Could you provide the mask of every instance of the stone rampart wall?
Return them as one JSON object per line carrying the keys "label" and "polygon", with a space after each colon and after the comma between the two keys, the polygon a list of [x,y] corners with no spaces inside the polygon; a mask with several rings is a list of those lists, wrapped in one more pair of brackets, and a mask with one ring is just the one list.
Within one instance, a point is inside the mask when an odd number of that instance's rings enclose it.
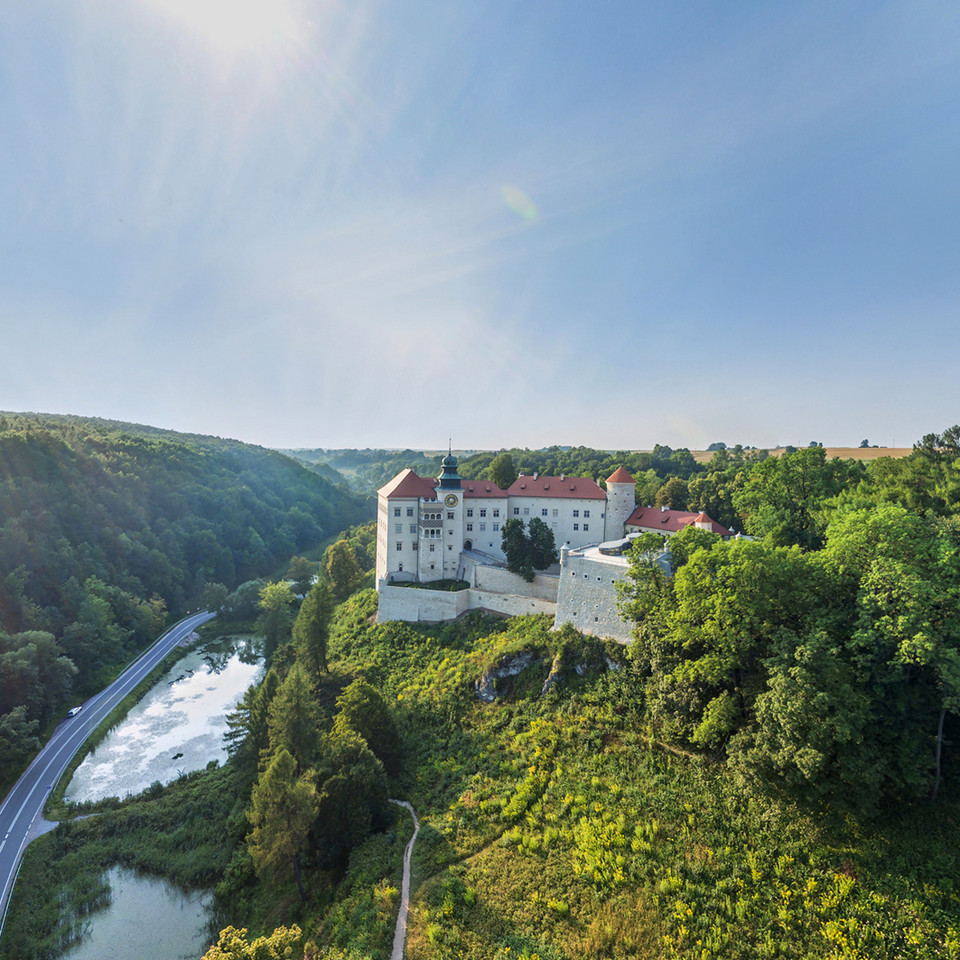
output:
{"label": "stone rampart wall", "polygon": [[470,559],[465,559],[463,565],[463,576],[474,588],[490,592],[521,595],[556,603],[559,580],[558,576],[539,573],[535,574],[534,581],[529,583],[519,576],[503,568],[479,563]]}
{"label": "stone rampart wall", "polygon": [[379,592],[378,621],[402,620],[413,622],[421,622],[451,620],[472,609],[483,609],[511,616],[543,613],[556,616],[557,605],[555,601],[534,597],[476,589],[467,589],[455,592],[439,591],[406,588],[382,584]]}
{"label": "stone rampart wall", "polygon": [[627,643],[631,641],[631,625],[622,620],[617,609],[617,594],[615,582],[625,577],[628,569],[625,565],[613,564],[585,557],[576,553],[566,553],[562,562],[557,603],[556,628],[568,622],[582,632],[613,639]]}

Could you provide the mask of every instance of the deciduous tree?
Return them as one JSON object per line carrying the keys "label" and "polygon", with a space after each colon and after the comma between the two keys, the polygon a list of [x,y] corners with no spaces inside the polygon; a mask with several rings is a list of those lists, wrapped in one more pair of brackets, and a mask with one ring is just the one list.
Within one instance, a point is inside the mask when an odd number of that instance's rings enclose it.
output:
{"label": "deciduous tree", "polygon": [[294,601],[294,596],[286,581],[269,582],[259,591],[259,606],[262,611],[257,623],[258,627],[265,639],[265,654],[268,661],[281,642],[288,638],[292,620],[290,608]]}
{"label": "deciduous tree", "polygon": [[346,540],[338,540],[327,549],[323,563],[324,575],[332,595],[338,601],[344,600],[356,587],[362,575],[362,571],[357,562],[352,545]]}

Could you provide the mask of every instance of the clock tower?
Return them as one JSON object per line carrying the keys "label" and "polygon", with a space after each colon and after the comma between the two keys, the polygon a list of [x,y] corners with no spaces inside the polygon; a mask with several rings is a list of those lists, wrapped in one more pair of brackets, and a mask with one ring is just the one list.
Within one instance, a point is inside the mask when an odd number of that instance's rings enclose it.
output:
{"label": "clock tower", "polygon": [[456,458],[450,449],[447,456],[443,458],[437,486],[437,498],[442,504],[443,516],[442,579],[457,579],[459,568],[460,555],[463,549],[464,535],[463,491]]}

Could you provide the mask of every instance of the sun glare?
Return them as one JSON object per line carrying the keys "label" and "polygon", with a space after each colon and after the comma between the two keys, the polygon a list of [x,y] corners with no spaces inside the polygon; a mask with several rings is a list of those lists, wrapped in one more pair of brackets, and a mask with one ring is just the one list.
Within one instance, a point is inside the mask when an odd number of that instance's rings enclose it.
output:
{"label": "sun glare", "polygon": [[265,52],[287,45],[295,39],[297,23],[290,3],[285,0],[143,0],[147,6],[159,11],[198,39],[228,55]]}

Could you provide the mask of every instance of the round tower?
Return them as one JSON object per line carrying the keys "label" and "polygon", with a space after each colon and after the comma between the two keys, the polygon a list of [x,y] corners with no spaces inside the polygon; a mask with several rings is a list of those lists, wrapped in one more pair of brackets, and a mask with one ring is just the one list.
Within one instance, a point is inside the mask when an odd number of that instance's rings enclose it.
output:
{"label": "round tower", "polygon": [[635,479],[621,465],[606,481],[607,504],[605,513],[604,532],[604,540],[612,540],[621,539],[624,535],[624,527],[627,520],[636,508],[635,489]]}

